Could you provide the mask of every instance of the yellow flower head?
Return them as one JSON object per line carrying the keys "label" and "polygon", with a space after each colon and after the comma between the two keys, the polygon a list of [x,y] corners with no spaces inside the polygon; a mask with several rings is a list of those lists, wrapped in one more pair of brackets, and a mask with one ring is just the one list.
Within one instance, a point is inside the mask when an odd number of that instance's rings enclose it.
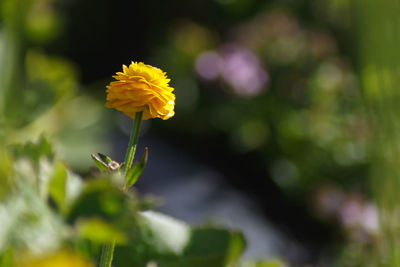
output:
{"label": "yellow flower head", "polygon": [[113,108],[122,112],[133,119],[137,112],[143,111],[142,119],[145,120],[152,118],[160,118],[164,120],[174,117],[175,95],[172,93],[174,89],[168,85],[170,80],[167,78],[166,73],[159,69],[141,62],[132,62],[128,67],[123,64],[123,72],[118,72],[113,77],[117,80],[110,83],[107,87],[107,98],[106,107]]}

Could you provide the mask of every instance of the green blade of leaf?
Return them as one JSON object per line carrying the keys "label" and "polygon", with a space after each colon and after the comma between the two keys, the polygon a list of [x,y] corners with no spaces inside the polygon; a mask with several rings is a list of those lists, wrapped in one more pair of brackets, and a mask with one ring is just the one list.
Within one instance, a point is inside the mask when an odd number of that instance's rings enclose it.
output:
{"label": "green blade of leaf", "polygon": [[108,171],[108,167],[106,163],[105,163],[99,158],[95,155],[93,154],[91,154],[91,156],[99,170],[104,171]]}
{"label": "green blade of leaf", "polygon": [[103,154],[99,153],[98,154],[99,156],[102,161],[103,162],[107,164],[107,165],[111,163],[112,161],[113,160],[109,157]]}
{"label": "green blade of leaf", "polygon": [[66,192],[66,185],[67,173],[65,165],[60,162],[58,162],[55,167],[49,183],[49,192],[51,197],[55,202],[60,210],[64,210],[64,203]]}
{"label": "green blade of leaf", "polygon": [[148,148],[146,147],[144,152],[142,156],[128,171],[126,177],[126,183],[125,183],[127,187],[133,186],[137,181],[144,169],[147,163],[148,157]]}

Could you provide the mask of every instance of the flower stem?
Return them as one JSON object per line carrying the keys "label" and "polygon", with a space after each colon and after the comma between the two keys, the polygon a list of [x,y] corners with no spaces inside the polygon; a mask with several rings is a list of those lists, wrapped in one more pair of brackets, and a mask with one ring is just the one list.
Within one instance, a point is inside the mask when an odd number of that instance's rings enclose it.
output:
{"label": "flower stem", "polygon": [[[131,132],[127,151],[125,157],[125,164],[124,171],[125,177],[133,162],[139,135],[139,130],[142,118],[142,112],[136,113],[133,125]],[[100,267],[111,267],[112,265],[113,256],[115,245],[115,241],[111,242],[113,243],[103,245],[100,261]],[[126,186],[124,186],[124,190],[128,190]]]}
{"label": "flower stem", "polygon": [[100,260],[100,267],[110,267],[112,266],[113,254],[115,246],[115,241],[113,241],[113,242],[109,244],[105,244],[102,249],[102,252]]}
{"label": "flower stem", "polygon": [[134,122],[131,133],[129,142],[128,147],[125,158],[125,165],[124,169],[125,175],[130,168],[133,162],[134,156],[136,151],[137,141],[138,143],[139,130],[142,118],[142,112],[138,112],[135,116]]}

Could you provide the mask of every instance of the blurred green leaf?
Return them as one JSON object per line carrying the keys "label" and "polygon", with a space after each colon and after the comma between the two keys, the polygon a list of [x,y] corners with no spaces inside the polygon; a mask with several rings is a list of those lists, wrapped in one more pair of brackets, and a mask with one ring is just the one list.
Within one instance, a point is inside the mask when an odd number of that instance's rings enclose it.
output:
{"label": "blurred green leaf", "polygon": [[227,266],[231,266],[237,263],[237,262],[244,250],[246,244],[243,235],[239,232],[230,231],[225,229],[202,228],[198,229],[193,229],[191,235],[190,241],[184,253],[184,257],[174,264],[172,266]]}
{"label": "blurred green leaf", "polygon": [[282,261],[283,260],[277,259],[272,259],[270,260],[261,261],[253,262],[247,262],[241,265],[241,266],[246,267],[284,267],[289,266]]}
{"label": "blurred green leaf", "polygon": [[183,254],[185,248],[190,239],[190,232],[191,230],[189,225],[172,217],[159,213],[152,211],[148,211],[140,213],[141,225],[145,232],[150,231],[152,236],[147,240],[151,242],[154,249],[164,253],[171,253],[176,255]]}
{"label": "blurred green leaf", "polygon": [[[65,59],[54,57],[50,57],[35,49],[28,49],[26,53],[26,59],[25,59],[27,90],[24,91],[24,103],[25,112],[24,123],[32,122],[51,109],[57,103],[73,95],[77,86],[77,75],[75,67],[72,63]],[[60,122],[53,122],[57,124]]]}
{"label": "blurred green leaf", "polygon": [[9,247],[0,252],[0,267],[8,267],[13,266],[14,260],[14,250],[10,247]]}
{"label": "blurred green leaf", "polygon": [[33,161],[36,165],[38,164],[41,157],[48,157],[49,159],[53,159],[54,157],[53,149],[51,144],[47,138],[46,139],[43,135],[39,137],[39,138],[35,143],[31,142],[27,142],[26,144],[19,144],[11,146],[12,151],[14,152],[14,156],[17,158],[28,158]]}
{"label": "blurred green leaf", "polygon": [[126,186],[128,187],[132,186],[136,183],[144,169],[147,163],[148,157],[148,148],[146,147],[144,152],[142,156],[128,171],[126,177]]}
{"label": "blurred green leaf", "polygon": [[57,13],[50,1],[32,1],[32,4],[28,11],[26,18],[25,31],[28,38],[34,42],[39,44],[43,44],[51,40],[62,32],[62,28],[61,17]]}
{"label": "blurred green leaf", "polygon": [[153,211],[140,212],[140,226],[137,230],[135,242],[126,246],[122,246],[117,248],[114,262],[116,267],[134,266],[145,266],[150,261],[156,262],[159,267],[165,266],[184,267],[189,266],[210,267],[233,266],[243,251],[245,246],[245,241],[241,233],[219,228],[192,228],[185,223],[169,216]]}
{"label": "blurred green leaf", "polygon": [[73,204],[67,217],[67,221],[72,224],[74,224],[83,219],[97,218],[116,227],[120,231],[129,231],[135,224],[135,216],[136,202],[134,198],[124,192],[113,184],[111,177],[103,177],[90,181],[86,182],[85,187],[82,193]]}
{"label": "blurred green leaf", "polygon": [[83,238],[87,239],[93,242],[103,244],[112,242],[116,241],[116,244],[125,244],[128,240],[127,236],[122,232],[114,228],[113,226],[98,218],[88,218],[90,219],[78,220],[76,228],[79,236]]}
{"label": "blurred green leaf", "polygon": [[9,152],[4,149],[3,150],[1,146],[0,149],[0,200],[3,200],[5,197],[11,193],[11,186],[13,181],[11,177],[12,177],[13,170],[12,165],[13,165],[12,158]]}
{"label": "blurred green leaf", "polygon": [[60,162],[57,162],[54,168],[53,173],[50,179],[49,186],[49,190],[50,196],[55,202],[60,210],[63,211],[65,208],[64,202],[66,194],[66,184],[67,174],[65,165]]}

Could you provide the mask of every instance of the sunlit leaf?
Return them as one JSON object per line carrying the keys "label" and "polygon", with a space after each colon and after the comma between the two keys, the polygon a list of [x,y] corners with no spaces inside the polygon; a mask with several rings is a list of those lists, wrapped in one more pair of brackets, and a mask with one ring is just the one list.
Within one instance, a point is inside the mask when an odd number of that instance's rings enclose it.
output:
{"label": "sunlit leaf", "polygon": [[96,165],[100,171],[108,171],[108,167],[106,163],[103,162],[100,158],[93,154],[91,154],[91,156]]}
{"label": "sunlit leaf", "polygon": [[101,243],[101,244],[114,242],[117,244],[121,244],[126,243],[128,239],[126,235],[122,232],[114,228],[113,226],[99,218],[94,218],[79,220],[76,227],[79,236],[89,240],[96,243]]}
{"label": "sunlit leaf", "polygon": [[241,265],[241,266],[246,267],[287,267],[288,265],[281,260],[279,259],[271,259],[269,260],[253,262],[246,262]]}
{"label": "sunlit leaf", "polygon": [[91,154],[91,156],[98,168],[102,171],[114,171],[119,170],[122,165],[117,162],[112,160],[112,159],[105,155],[100,153],[98,153],[98,156]]}
{"label": "sunlit leaf", "polygon": [[0,252],[0,267],[8,267],[13,265],[14,259],[14,250],[10,247],[9,247]]}
{"label": "sunlit leaf", "polygon": [[99,156],[102,161],[108,165],[109,164],[112,162],[112,159],[109,157],[103,154],[99,153],[98,154]]}
{"label": "sunlit leaf", "polygon": [[13,169],[11,164],[13,164],[11,154],[4,150],[0,147],[0,200],[4,199],[5,197],[11,193],[11,187],[13,179],[11,178]]}
{"label": "sunlit leaf", "polygon": [[66,182],[67,176],[66,167],[60,162],[58,162],[54,168],[53,173],[50,179],[49,186],[49,190],[50,196],[55,202],[61,211],[64,207],[64,202],[66,194]]}
{"label": "sunlit leaf", "polygon": [[129,245],[120,247],[116,250],[115,263],[115,267],[144,266],[151,261],[156,263],[158,267],[169,266],[184,267],[188,266],[195,267],[211,267],[234,266],[245,247],[245,242],[242,234],[238,232],[217,228],[191,228],[188,224],[166,215],[152,211],[140,212],[140,226],[137,230],[135,242]]}
{"label": "sunlit leaf", "polygon": [[126,177],[126,186],[129,187],[135,184],[139,178],[145,167],[147,163],[148,157],[148,148],[146,147],[144,152],[142,156],[128,171]]}
{"label": "sunlit leaf", "polygon": [[202,264],[206,264],[208,266],[229,266],[232,264],[236,263],[243,252],[245,247],[245,241],[243,235],[238,232],[230,231],[225,229],[211,228],[202,228],[196,229],[196,228],[192,230],[190,242],[185,250],[183,259],[180,259],[175,266],[202,266]]}

